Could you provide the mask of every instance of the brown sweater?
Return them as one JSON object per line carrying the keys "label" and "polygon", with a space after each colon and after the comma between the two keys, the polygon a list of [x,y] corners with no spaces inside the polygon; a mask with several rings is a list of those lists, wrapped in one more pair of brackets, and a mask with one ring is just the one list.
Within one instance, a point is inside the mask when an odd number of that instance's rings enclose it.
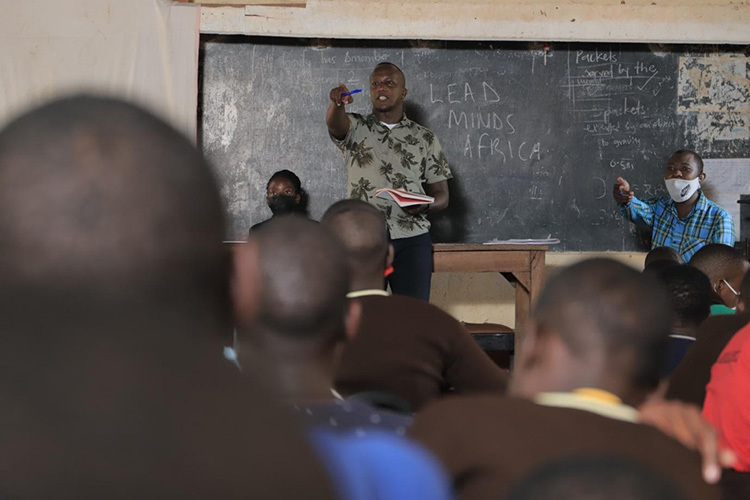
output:
{"label": "brown sweater", "polygon": [[452,476],[460,499],[503,498],[514,483],[548,461],[585,454],[606,453],[633,459],[654,469],[681,488],[689,499],[704,500],[718,498],[718,489],[702,481],[700,456],[648,425],[626,422],[578,409],[549,407],[520,399],[491,396],[454,397],[430,406],[417,416],[409,434],[436,454]]}
{"label": "brown sweater", "polygon": [[702,407],[706,393],[706,386],[710,380],[711,368],[721,352],[737,331],[750,321],[750,315],[730,315],[712,316],[705,320],[700,328],[695,341],[687,351],[681,362],[671,375],[668,389],[666,395],[666,399],[676,399]]}
{"label": "brown sweater", "polygon": [[356,336],[345,348],[335,378],[335,387],[341,393],[347,395],[365,391],[387,391],[408,400],[414,410],[439,397],[446,389],[453,387],[458,393],[481,392],[505,392],[508,375],[494,364],[459,323],[451,316],[433,305],[404,296],[366,296],[358,299],[362,304],[361,326]]}

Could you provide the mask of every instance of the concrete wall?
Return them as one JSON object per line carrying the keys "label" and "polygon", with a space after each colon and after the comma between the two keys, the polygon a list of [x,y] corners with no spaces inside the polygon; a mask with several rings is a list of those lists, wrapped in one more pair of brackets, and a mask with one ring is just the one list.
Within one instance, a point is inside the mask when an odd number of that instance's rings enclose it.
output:
{"label": "concrete wall", "polygon": [[[402,0],[308,0],[303,7],[266,7],[260,6],[202,7],[201,32],[295,37],[436,39],[562,41],[605,41],[663,43],[750,43],[750,1],[604,0],[569,1],[479,0],[412,0],[406,3]],[[446,274],[434,274],[431,301],[462,320],[472,322],[494,322],[514,326],[514,289],[498,274]],[[602,255],[614,258],[641,270],[645,253],[561,253],[549,252],[547,256],[547,276],[551,276],[562,267],[587,257]]]}
{"label": "concrete wall", "polygon": [[301,37],[507,40],[565,41],[590,41],[720,43],[746,43],[750,38],[750,3],[746,1],[718,0],[697,1],[657,0],[572,0],[560,1],[538,0],[411,0],[407,2],[400,0],[308,0],[303,7],[268,7],[260,6],[202,7],[201,32]]}

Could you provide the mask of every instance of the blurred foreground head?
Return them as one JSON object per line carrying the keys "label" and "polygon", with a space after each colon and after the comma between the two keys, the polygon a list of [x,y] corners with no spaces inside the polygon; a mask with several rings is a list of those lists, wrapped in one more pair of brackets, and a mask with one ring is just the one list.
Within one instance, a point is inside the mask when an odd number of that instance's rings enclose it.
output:
{"label": "blurred foreground head", "polygon": [[13,303],[14,318],[25,323],[39,313],[68,322],[87,321],[94,316],[125,315],[134,320],[147,317],[155,311],[163,318],[172,311],[190,315],[203,321],[216,321],[227,313],[228,262],[221,247],[223,227],[222,209],[212,173],[203,158],[185,138],[162,121],[132,105],[113,100],[87,97],[75,97],[54,102],[29,113],[9,124],[0,134],[0,274],[3,278],[0,288],[4,304]]}
{"label": "blurred foreground head", "polygon": [[249,380],[244,379],[221,357],[219,333],[230,323],[228,261],[221,246],[223,223],[219,196],[209,166],[187,140],[154,116],[132,105],[109,99],[76,97],[57,101],[23,115],[0,132],[0,372],[0,397],[7,411],[0,413],[0,496],[10,498],[301,498],[329,498],[323,473],[289,419]]}
{"label": "blurred foreground head", "polygon": [[666,347],[672,313],[668,295],[653,277],[642,274],[627,266],[609,259],[591,259],[568,267],[548,281],[537,302],[522,343],[513,384],[514,393],[533,398],[538,392],[553,391],[570,391],[579,388],[597,388],[612,392],[628,404],[637,405],[658,382],[658,375]]}

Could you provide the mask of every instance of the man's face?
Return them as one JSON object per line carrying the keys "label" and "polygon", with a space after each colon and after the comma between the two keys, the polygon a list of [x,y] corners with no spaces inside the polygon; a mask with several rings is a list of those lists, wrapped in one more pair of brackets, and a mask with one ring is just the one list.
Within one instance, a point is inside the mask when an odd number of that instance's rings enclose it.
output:
{"label": "man's face", "polygon": [[669,160],[665,170],[664,177],[665,179],[673,179],[692,180],[700,176],[701,180],[706,176],[699,170],[698,165],[694,156],[688,153],[680,153],[672,156]]}
{"label": "man's face", "polygon": [[401,104],[407,93],[403,79],[399,71],[392,66],[384,65],[375,68],[370,77],[370,95],[373,109],[382,112],[388,112]]}

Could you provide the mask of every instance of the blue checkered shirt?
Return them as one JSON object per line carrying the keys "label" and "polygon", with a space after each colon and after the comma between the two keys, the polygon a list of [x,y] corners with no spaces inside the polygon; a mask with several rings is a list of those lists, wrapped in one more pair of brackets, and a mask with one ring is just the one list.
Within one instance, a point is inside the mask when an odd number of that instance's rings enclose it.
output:
{"label": "blue checkered shirt", "polygon": [[663,245],[677,250],[681,255],[684,261],[688,262],[694,253],[707,243],[720,243],[733,246],[735,241],[734,226],[732,219],[728,212],[718,205],[707,199],[701,190],[696,204],[688,215],[686,219],[680,219],[674,201],[668,197],[651,199],[643,201],[633,197],[631,202],[620,207],[621,211],[630,221],[647,225],[652,228],[651,239],[652,249]]}

